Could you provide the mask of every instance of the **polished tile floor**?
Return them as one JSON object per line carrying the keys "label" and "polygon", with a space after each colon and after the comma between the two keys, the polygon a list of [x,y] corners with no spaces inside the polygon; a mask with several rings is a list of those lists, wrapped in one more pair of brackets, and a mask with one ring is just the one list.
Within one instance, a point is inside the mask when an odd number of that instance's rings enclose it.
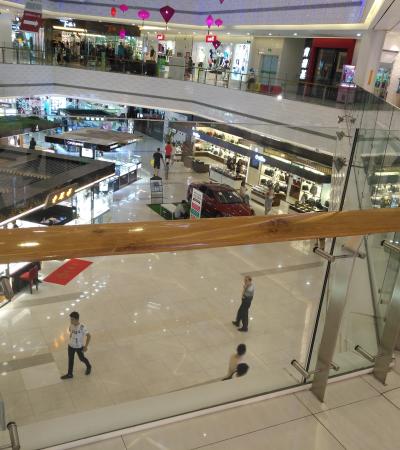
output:
{"label": "polished tile floor", "polygon": [[[242,450],[246,448],[261,450],[399,450],[400,433],[398,425],[400,418],[400,389],[391,376],[385,394],[374,387],[373,378],[369,375],[335,383],[328,385],[326,400],[323,404],[319,403],[308,390],[297,393],[246,405],[199,417],[121,436],[95,443],[79,446],[78,450],[159,450],[190,450],[194,449],[215,450]],[[394,378],[400,375],[394,371]]]}
{"label": "polished tile floor", "polygon": [[[297,384],[300,379],[289,363],[294,357],[303,363],[306,359],[318,305],[325,267],[319,258],[311,252],[313,243],[305,242],[235,247],[203,251],[89,258],[94,263],[66,286],[41,283],[39,292],[19,294],[11,304],[0,310],[0,391],[5,401],[7,418],[23,425],[118,404],[218,380],[225,376],[229,357],[239,343],[244,342],[248,348],[246,359],[251,368],[247,378],[256,386],[262,380],[260,388],[263,392]],[[131,150],[142,155],[144,164],[139,181],[115,194],[112,210],[104,218],[105,222],[148,220],[161,220],[159,216],[150,209],[149,161],[158,141],[147,139]],[[320,439],[327,449],[342,448],[320,422],[309,414],[318,407],[309,400],[292,396],[284,400],[293,404],[284,407],[293,414],[292,420],[282,432],[286,437],[286,446],[300,431],[309,444],[297,448],[311,448]],[[59,376],[67,371],[68,314],[77,309],[93,337],[87,356],[93,365],[93,371],[89,378],[84,375],[84,367],[76,359],[74,380],[61,381]],[[256,290],[250,316],[250,331],[246,334],[239,333],[231,324],[240,302],[244,274],[253,274]],[[178,201],[185,197],[187,186],[191,181],[206,179],[205,175],[194,174],[177,162],[171,169],[169,179],[165,186],[165,201]],[[263,427],[264,419],[253,429],[252,424],[263,411],[261,403],[249,429],[244,427],[242,433],[254,432],[258,428],[263,441],[273,440],[276,430],[267,428],[287,420],[279,417],[279,410],[270,410],[271,424]],[[243,448],[241,438],[237,437],[230,447],[226,443],[200,439],[194,446],[211,445],[213,449]],[[155,448],[150,438],[136,445],[134,439],[127,444],[128,448]],[[43,264],[43,277],[60,266],[62,260]],[[376,390],[363,380],[366,398]],[[275,208],[273,214],[287,213],[283,204],[281,209]],[[173,446],[164,448],[196,448],[189,443],[181,447]],[[262,208],[254,204],[257,214],[262,214]]]}

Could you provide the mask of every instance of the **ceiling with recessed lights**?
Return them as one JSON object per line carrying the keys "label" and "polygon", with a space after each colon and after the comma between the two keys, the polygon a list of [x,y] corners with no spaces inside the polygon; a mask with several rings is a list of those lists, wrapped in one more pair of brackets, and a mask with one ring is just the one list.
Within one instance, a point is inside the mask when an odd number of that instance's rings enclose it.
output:
{"label": "ceiling with recessed lights", "polygon": [[[125,0],[43,0],[44,17],[66,17],[99,20],[106,19],[113,22],[142,24],[137,12],[143,8],[149,11],[150,15],[145,24],[153,29],[166,28],[159,9],[167,4],[175,9],[175,14],[167,27],[172,32],[191,33],[207,29],[205,24],[207,16],[211,14],[214,19],[219,18],[223,19],[223,26],[218,29],[213,27],[219,34],[228,33],[235,35],[255,35],[294,36],[297,32],[299,37],[339,35],[345,36],[354,35],[360,31],[368,29],[389,0],[254,0],[250,1],[236,0],[196,0]],[[0,5],[22,9],[26,0],[0,1]],[[124,12],[118,7],[122,4],[127,5],[128,10]],[[116,9],[116,15],[111,14],[112,7]]]}

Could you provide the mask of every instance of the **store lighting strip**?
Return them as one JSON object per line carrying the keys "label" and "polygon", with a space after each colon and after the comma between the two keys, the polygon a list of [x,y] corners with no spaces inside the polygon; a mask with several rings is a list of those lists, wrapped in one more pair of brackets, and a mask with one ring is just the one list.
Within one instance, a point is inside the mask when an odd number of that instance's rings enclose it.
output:
{"label": "store lighting strip", "polygon": [[75,32],[87,33],[87,29],[79,28],[69,27],[65,27],[61,26],[53,25],[53,29],[64,31]]}
{"label": "store lighting strip", "polygon": [[[0,222],[0,227],[2,227],[8,224],[9,223],[21,218],[33,212],[41,209],[45,207],[45,203],[42,204],[29,210],[19,214],[2,222]],[[79,192],[105,180],[115,175],[108,175],[98,180],[96,180],[76,190],[75,193]]]}
{"label": "store lighting strip", "polygon": [[33,212],[43,208],[45,205],[45,203],[42,204],[29,210],[19,214],[0,223],[0,227],[7,225],[7,224],[27,215]]}
{"label": "store lighting strip", "polygon": [[94,181],[82,187],[79,188],[74,192],[77,193],[92,186],[101,182],[105,180],[114,176],[115,176],[115,172],[114,174],[108,175],[100,179]]}

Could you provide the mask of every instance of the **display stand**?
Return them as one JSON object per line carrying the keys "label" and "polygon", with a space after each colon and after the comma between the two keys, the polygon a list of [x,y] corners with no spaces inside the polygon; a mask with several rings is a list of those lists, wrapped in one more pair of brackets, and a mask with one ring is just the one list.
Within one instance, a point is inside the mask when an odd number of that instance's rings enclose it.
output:
{"label": "display stand", "polygon": [[154,204],[159,204],[163,203],[163,183],[162,178],[154,176],[155,177],[150,178],[151,203]]}

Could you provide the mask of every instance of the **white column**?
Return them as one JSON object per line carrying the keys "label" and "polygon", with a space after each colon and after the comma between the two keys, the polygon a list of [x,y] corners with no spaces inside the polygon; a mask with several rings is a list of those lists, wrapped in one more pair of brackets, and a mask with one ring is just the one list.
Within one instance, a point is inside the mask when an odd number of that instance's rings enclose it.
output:
{"label": "white column", "polygon": [[12,47],[12,25],[13,15],[11,14],[4,13],[0,14],[0,46],[5,47]]}
{"label": "white column", "polygon": [[386,31],[366,31],[363,36],[358,49],[355,63],[356,67],[356,73],[355,78],[358,85],[368,91],[373,92],[375,79],[380,62],[382,49],[385,41]]}

